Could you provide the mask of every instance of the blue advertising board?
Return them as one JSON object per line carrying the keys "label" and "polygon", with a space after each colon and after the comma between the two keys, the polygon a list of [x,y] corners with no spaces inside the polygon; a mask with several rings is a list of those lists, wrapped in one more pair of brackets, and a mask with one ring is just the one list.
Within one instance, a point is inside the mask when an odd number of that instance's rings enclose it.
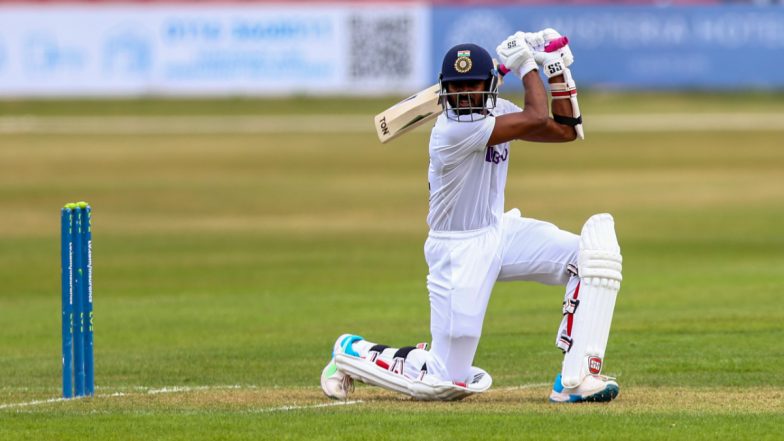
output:
{"label": "blue advertising board", "polygon": [[209,2],[138,4],[74,3],[4,5],[0,1],[0,97],[16,97],[180,95],[187,96],[242,95],[275,96],[298,94],[342,94],[365,95],[406,94],[425,86],[429,75],[430,7],[423,4],[373,4],[352,6],[342,3],[302,5]]}
{"label": "blue advertising board", "polygon": [[[437,78],[441,58],[446,50],[456,44],[467,42],[477,43],[495,55],[495,48],[504,38],[518,30],[531,31],[552,27],[570,38],[575,60],[572,71],[579,86],[614,89],[784,89],[784,6],[690,6],[668,7],[646,6],[595,6],[504,6],[480,7],[435,6],[432,15],[433,78]],[[519,82],[507,81],[511,86],[519,88]]]}

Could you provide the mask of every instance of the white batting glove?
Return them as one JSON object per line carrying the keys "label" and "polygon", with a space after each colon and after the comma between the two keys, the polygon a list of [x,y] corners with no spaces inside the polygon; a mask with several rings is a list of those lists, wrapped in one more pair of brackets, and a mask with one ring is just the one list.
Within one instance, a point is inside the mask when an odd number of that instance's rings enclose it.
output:
{"label": "white batting glove", "polygon": [[568,45],[553,52],[544,52],[545,46],[551,41],[561,37],[561,34],[552,28],[548,28],[536,33],[531,33],[535,36],[529,37],[532,43],[542,43],[534,47],[534,57],[537,63],[542,66],[542,70],[547,78],[564,74],[565,69],[573,63],[574,59],[573,55]]}
{"label": "white batting glove", "polygon": [[524,38],[519,38],[515,35],[510,36],[497,47],[496,51],[502,63],[512,72],[521,78],[531,71],[537,69],[537,65],[530,47]]}
{"label": "white batting glove", "polygon": [[533,32],[521,32],[519,31],[514,34],[517,38],[521,38],[525,40],[534,52],[539,51],[544,51],[544,47],[547,42],[544,36],[543,31]]}
{"label": "white batting glove", "polygon": [[540,52],[535,52],[534,56],[536,63],[542,66],[542,71],[548,79],[554,76],[562,75],[567,68],[563,59],[560,53],[557,51],[552,53]]}

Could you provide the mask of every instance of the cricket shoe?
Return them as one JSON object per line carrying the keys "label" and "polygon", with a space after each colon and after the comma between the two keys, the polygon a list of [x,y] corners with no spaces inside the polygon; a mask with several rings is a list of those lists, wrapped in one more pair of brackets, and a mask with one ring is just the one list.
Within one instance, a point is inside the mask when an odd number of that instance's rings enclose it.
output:
{"label": "cricket shoe", "polygon": [[354,389],[353,379],[339,370],[335,362],[335,353],[343,353],[359,357],[359,354],[352,348],[352,344],[356,341],[363,340],[363,338],[352,334],[344,334],[337,339],[333,348],[332,358],[322,371],[320,381],[322,390],[327,397],[339,400],[346,400],[348,396]]}
{"label": "cricket shoe", "polygon": [[558,374],[554,382],[553,388],[549,400],[552,402],[567,402],[571,403],[592,402],[608,402],[616,398],[619,392],[619,387],[614,378],[598,375],[590,375],[585,378],[581,384],[573,388],[566,388],[562,385],[561,378],[561,374]]}

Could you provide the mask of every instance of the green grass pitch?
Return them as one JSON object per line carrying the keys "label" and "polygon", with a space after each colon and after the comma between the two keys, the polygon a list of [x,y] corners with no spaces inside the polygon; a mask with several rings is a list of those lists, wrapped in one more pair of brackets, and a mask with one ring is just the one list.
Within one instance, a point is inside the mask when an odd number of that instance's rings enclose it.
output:
{"label": "green grass pitch", "polygon": [[[423,245],[427,232],[427,132],[417,132],[382,147],[374,137],[372,115],[396,99],[361,100],[85,101],[0,103],[0,116],[87,116],[100,126],[103,115],[241,115],[366,114],[368,132],[247,134],[106,134],[0,133],[0,325],[0,440],[259,440],[413,439],[650,440],[781,439],[784,425],[784,308],[780,294],[784,285],[784,151],[781,130],[591,132],[590,114],[695,112],[784,113],[781,96],[643,94],[627,95],[587,94],[580,100],[586,117],[586,141],[562,145],[517,143],[512,148],[506,204],[575,232],[591,214],[608,211],[614,214],[624,259],[624,280],[618,300],[604,371],[621,383],[620,398],[607,405],[556,406],[545,401],[562,357],[553,344],[560,317],[562,289],[527,283],[498,283],[492,297],[475,363],[494,375],[492,391],[456,403],[420,403],[361,384],[345,406],[322,396],[317,380],[336,336],[348,331],[395,346],[429,340],[429,318]],[[70,200],[87,200],[93,206],[96,398],[60,402],[59,207]]]}

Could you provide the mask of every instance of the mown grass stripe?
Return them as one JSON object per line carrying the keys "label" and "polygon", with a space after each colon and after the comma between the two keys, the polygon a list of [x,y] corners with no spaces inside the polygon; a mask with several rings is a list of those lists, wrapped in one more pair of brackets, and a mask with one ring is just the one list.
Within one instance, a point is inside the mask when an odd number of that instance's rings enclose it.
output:
{"label": "mown grass stripe", "polygon": [[[308,133],[375,133],[370,115],[338,115],[312,114],[308,115],[294,115],[222,116],[218,115],[196,116],[15,116],[0,117],[0,134],[111,134],[134,135],[241,134]],[[612,133],[616,132],[721,131],[737,131],[760,130],[779,131],[784,130],[784,113],[732,113],[696,113],[605,114],[585,115],[585,126],[587,131]],[[431,125],[427,124],[416,130],[421,132],[429,130]]]}

